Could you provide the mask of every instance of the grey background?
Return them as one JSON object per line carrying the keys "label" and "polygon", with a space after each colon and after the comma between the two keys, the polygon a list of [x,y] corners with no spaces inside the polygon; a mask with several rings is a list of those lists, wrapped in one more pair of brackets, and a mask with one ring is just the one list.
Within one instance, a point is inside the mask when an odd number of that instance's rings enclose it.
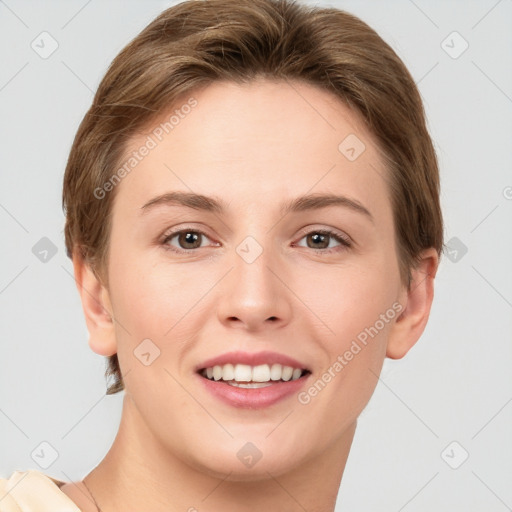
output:
{"label": "grey background", "polygon": [[[375,393],[361,417],[341,487],[336,511],[512,510],[512,345],[511,341],[512,305],[512,177],[511,173],[512,99],[512,0],[449,1],[399,0],[385,2],[357,1],[306,2],[343,8],[369,22],[400,55],[419,84],[440,161],[447,242],[453,253],[445,256],[436,280],[436,295],[429,325],[420,341],[402,361],[387,360]],[[64,248],[61,182],[72,138],[110,61],[157,13],[176,2],[150,1],[0,1],[0,225],[2,236],[0,275],[0,476],[7,477],[13,470],[38,469],[63,480],[80,479],[102,459],[116,434],[123,395],[105,396],[104,359],[90,351],[81,306]],[[46,30],[60,45],[48,59],[41,58],[30,46]],[[42,262],[45,236],[55,247]],[[458,57],[464,43],[453,31],[457,31],[470,46]]]}

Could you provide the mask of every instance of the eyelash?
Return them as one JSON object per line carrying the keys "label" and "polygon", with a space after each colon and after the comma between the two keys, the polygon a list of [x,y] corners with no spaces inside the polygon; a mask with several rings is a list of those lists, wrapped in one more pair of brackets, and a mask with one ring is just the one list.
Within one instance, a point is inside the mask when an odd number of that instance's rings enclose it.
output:
{"label": "eyelash", "polygon": [[[318,234],[328,236],[341,244],[341,249],[340,246],[329,248],[320,249],[308,248],[317,253],[324,254],[329,254],[341,250],[350,248],[352,244],[349,238],[341,235],[333,231],[324,229],[315,229],[307,232],[303,232],[300,240],[311,234]],[[165,250],[169,250],[176,253],[182,254],[195,251],[202,248],[201,247],[190,249],[179,249],[169,244],[170,240],[183,233],[192,233],[199,234],[209,239],[208,235],[201,231],[196,229],[190,229],[187,228],[169,233],[166,235],[161,243]]]}

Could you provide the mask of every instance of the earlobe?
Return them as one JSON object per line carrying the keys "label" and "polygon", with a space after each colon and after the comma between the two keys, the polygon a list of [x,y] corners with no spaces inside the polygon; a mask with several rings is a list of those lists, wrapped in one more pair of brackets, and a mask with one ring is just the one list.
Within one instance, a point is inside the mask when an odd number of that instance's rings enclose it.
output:
{"label": "earlobe", "polygon": [[434,279],[437,271],[439,260],[436,249],[431,248],[424,251],[418,264],[411,272],[411,284],[408,290],[404,287],[399,302],[404,308],[394,324],[390,334],[387,347],[386,356],[392,359],[399,359],[405,356],[420,337],[424,330],[428,320],[433,299],[434,291]]}
{"label": "earlobe", "polygon": [[115,335],[115,327],[113,317],[112,307],[108,290],[102,283],[90,267],[78,254],[73,254],[73,265],[76,285],[81,298],[82,306],[89,335],[89,345],[95,353],[105,356],[109,356],[117,353],[117,345]]}

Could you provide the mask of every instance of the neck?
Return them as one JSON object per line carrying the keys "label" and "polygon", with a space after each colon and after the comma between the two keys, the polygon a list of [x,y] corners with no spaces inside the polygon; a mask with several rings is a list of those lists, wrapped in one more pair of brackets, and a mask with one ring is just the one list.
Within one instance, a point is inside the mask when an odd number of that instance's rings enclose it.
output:
{"label": "neck", "polygon": [[278,510],[286,512],[333,512],[341,480],[355,431],[355,422],[333,446],[286,473],[275,476],[267,471],[268,478],[264,477],[255,481],[237,481],[235,475],[227,474],[222,478],[209,474],[179,458],[176,454],[168,452],[152,434],[142,420],[130,398],[125,394],[120,428],[112,446],[103,460],[86,478],[102,511],[107,512],[126,509],[156,512],[199,512],[206,509],[212,512],[247,512],[255,510]]}

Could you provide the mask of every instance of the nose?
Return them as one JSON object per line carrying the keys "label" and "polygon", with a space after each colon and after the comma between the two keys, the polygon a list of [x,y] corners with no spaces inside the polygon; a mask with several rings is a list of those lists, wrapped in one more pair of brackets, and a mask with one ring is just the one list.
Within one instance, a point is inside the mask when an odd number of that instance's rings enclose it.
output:
{"label": "nose", "polygon": [[292,314],[292,293],[289,287],[290,277],[279,261],[279,257],[272,256],[270,249],[266,249],[253,261],[247,260],[235,251],[232,260],[232,269],[223,281],[219,290],[217,314],[221,323],[230,328],[242,328],[255,333],[269,328],[281,328],[290,322]]}

